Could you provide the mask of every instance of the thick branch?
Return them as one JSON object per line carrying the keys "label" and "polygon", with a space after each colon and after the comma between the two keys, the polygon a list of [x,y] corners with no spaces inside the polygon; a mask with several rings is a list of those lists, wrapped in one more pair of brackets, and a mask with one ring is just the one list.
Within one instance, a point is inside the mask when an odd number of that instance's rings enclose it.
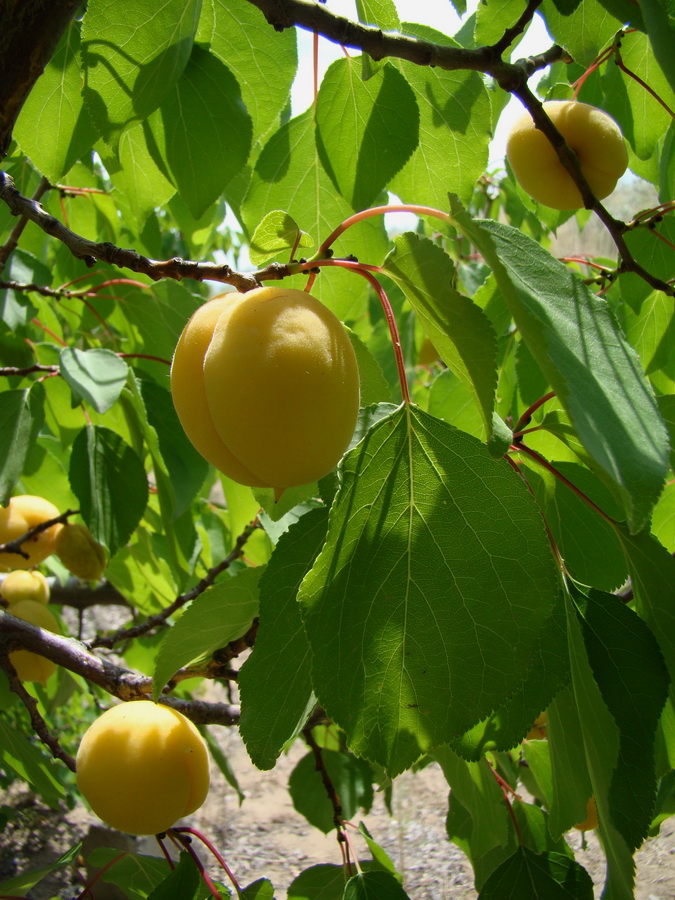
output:
{"label": "thick branch", "polygon": [[9,207],[12,214],[22,216],[38,225],[44,232],[64,243],[75,257],[84,261],[87,266],[93,266],[98,259],[111,265],[147,275],[154,281],[166,278],[177,280],[187,278],[199,281],[207,280],[230,284],[242,292],[261,286],[262,280],[278,280],[289,275],[288,267],[277,264],[272,264],[259,272],[251,274],[243,274],[235,271],[230,266],[211,263],[188,261],[178,258],[163,260],[152,260],[131,249],[120,248],[108,242],[94,242],[75,233],[45,211],[39,203],[25,197],[17,190],[11,177],[0,171],[0,197]]}
{"label": "thick branch", "polygon": [[[41,655],[84,678],[114,696],[125,701],[145,699],[153,692],[153,680],[149,677],[132,672],[92,654],[79,642],[41,629],[0,609],[0,651],[9,652],[14,649],[23,648]],[[239,719],[239,708],[223,703],[209,703],[204,701],[186,700],[167,696],[162,699],[163,703],[182,712],[197,724],[213,724],[230,725],[237,724]],[[176,674],[175,681],[194,676],[195,671],[186,669]]]}
{"label": "thick branch", "polygon": [[80,5],[80,0],[1,0],[0,5],[0,160],[6,155],[11,138],[11,133],[22,106],[37,79],[43,72],[57,45],[60,38]]}

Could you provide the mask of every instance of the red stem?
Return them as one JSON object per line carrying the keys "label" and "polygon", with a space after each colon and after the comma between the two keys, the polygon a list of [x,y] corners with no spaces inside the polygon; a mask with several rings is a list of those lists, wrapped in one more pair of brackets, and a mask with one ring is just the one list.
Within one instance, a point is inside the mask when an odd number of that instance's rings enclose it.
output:
{"label": "red stem", "polygon": [[340,267],[355,272],[368,280],[378,295],[386,318],[392,340],[403,399],[407,404],[411,403],[400,339],[395,317],[386,293],[382,286],[372,273],[374,271],[380,271],[380,267],[355,262],[341,259],[318,259],[301,265],[300,270],[308,269],[319,266]]}
{"label": "red stem", "polygon": [[175,866],[166,847],[159,834],[154,836],[171,870],[174,870]]}
{"label": "red stem", "polygon": [[167,834],[175,843],[188,852],[195,864],[202,878],[206,884],[213,897],[217,900],[223,900],[222,896],[213,883],[198,855],[188,840],[183,838],[179,835],[174,836],[171,834],[177,830],[171,828]]}
{"label": "red stem", "polygon": [[513,792],[509,785],[499,775],[494,768],[490,768],[501,789],[503,797],[505,802],[516,833],[519,845],[523,846],[523,837],[511,803],[510,797],[507,790]]}
{"label": "red stem", "polygon": [[241,889],[234,875],[219,852],[211,842],[200,832],[187,826],[180,826],[172,829],[173,832],[189,834],[199,839],[206,846],[216,859],[225,872],[238,894],[241,894]]}
{"label": "red stem", "polygon": [[514,436],[520,434],[522,430],[530,421],[535,411],[555,396],[555,391],[550,391],[532,404],[520,417],[514,429]]}
{"label": "red stem", "polygon": [[661,104],[671,117],[675,118],[675,114],[661,97],[641,78],[624,64],[618,53],[616,62],[620,69],[644,88],[657,102]]}
{"label": "red stem", "polygon": [[347,218],[335,229],[321,245],[317,251],[316,258],[325,257],[326,250],[351,226],[367,218],[392,212],[408,212],[418,215],[427,215],[449,221],[451,216],[447,213],[432,207],[410,204],[403,204],[399,205],[386,205],[367,209],[359,212]]}
{"label": "red stem", "polygon": [[128,855],[128,851],[124,851],[121,853],[100,869],[76,899],[77,900],[82,900],[86,893],[90,893],[91,888],[109,869],[123,858]]}

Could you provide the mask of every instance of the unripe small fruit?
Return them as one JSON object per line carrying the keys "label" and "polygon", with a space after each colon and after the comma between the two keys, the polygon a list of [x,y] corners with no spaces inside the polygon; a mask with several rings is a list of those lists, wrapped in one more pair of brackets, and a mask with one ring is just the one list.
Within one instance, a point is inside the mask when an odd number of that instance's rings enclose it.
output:
{"label": "unripe small fruit", "polygon": [[[601,200],[612,192],[628,164],[628,156],[624,139],[616,122],[602,110],[583,102],[555,100],[543,103],[543,108],[570,148],[575,152],[582,172],[595,196]],[[506,155],[517,180],[525,191],[537,201],[558,210],[575,210],[585,206],[580,191],[563,165],[548,138],[536,127],[529,112],[525,112],[514,124],[507,140]]]}
{"label": "unripe small fruit", "polygon": [[586,805],[586,819],[574,826],[576,830],[583,831],[598,829],[599,823],[597,805],[594,797],[592,795]]}
{"label": "unripe small fruit", "polygon": [[359,408],[359,376],[355,354],[345,329],[333,313],[306,292],[266,286],[243,294],[234,292],[218,297],[198,309],[188,322],[177,344],[171,368],[171,388],[176,411],[189,439],[202,456],[234,480],[245,485],[274,488],[277,498],[285,488],[308,483],[325,476],[337,464],[353,435]]}
{"label": "unripe small fruit", "polygon": [[123,703],[104,712],[83,735],[76,758],[77,783],[80,790],[98,816],[113,828],[132,834],[156,834],[166,831],[179,819],[195,811],[205,800],[209,788],[208,753],[205,742],[192,722],[179,712],[168,707],[144,700]]}
{"label": "unripe small fruit", "polygon": [[[54,662],[36,653],[23,649],[9,653],[10,661],[16,670],[20,680],[45,683],[56,670],[57,666]],[[31,600],[21,600],[11,605],[8,611],[14,616],[53,633],[59,633],[59,626],[53,614],[41,603]]]}
{"label": "unripe small fruit", "polygon": [[65,525],[58,534],[55,544],[55,551],[61,561],[71,573],[82,580],[95,581],[100,579],[105,569],[107,560],[105,548],[95,540],[86,526],[78,523]]}
{"label": "unripe small fruit", "polygon": [[45,605],[49,602],[50,594],[50,586],[45,576],[38,571],[16,570],[6,575],[0,583],[0,595],[8,604],[13,604],[23,600],[31,600]]}
{"label": "unripe small fruit", "polygon": [[[31,495],[20,495],[11,498],[7,507],[0,507],[0,544],[11,542],[21,537],[32,528],[60,515],[59,510],[50,502],[40,497]],[[49,527],[21,545],[21,549],[28,554],[28,559],[16,553],[0,553],[0,570],[5,571],[12,569],[26,569],[37,565],[53,553],[56,537],[62,525],[58,524]]]}

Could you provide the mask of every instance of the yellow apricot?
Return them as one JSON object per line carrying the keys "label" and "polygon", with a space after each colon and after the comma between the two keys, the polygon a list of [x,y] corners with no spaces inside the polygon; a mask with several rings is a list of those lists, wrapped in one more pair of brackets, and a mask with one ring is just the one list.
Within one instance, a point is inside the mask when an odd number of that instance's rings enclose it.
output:
{"label": "yellow apricot", "polygon": [[[11,498],[7,507],[0,507],[0,544],[11,542],[22,536],[30,529],[60,515],[56,506],[41,497],[30,495],[19,495]],[[21,545],[21,549],[29,554],[27,559],[16,553],[0,553],[0,571],[31,568],[46,559],[54,550],[55,541],[62,524],[57,524],[39,533]]]}
{"label": "yellow apricot", "polygon": [[[57,667],[56,663],[36,653],[23,649],[9,653],[9,659],[16,670],[20,680],[45,683],[55,671]],[[41,628],[54,633],[59,633],[59,626],[54,616],[46,606],[36,601],[27,599],[12,604],[8,611],[15,616]]]}
{"label": "yellow apricot", "polygon": [[205,742],[192,722],[179,712],[168,707],[145,700],[123,703],[107,710],[91,725],[82,738],[76,757],[77,785],[97,815],[110,826],[131,834],[156,834],[166,831],[179,819],[195,811],[205,800],[209,788],[208,754]]}
{"label": "yellow apricot", "polygon": [[55,544],[55,551],[61,561],[72,574],[81,579],[89,581],[96,581],[100,579],[106,566],[107,558],[105,548],[95,540],[89,530],[84,524],[66,524],[58,534]]}
{"label": "yellow apricot", "polygon": [[178,342],[172,363],[171,386],[174,404],[184,430],[199,453],[228,476],[241,484],[274,488],[277,496],[287,487],[309,483],[329,473],[345,452],[355,428],[359,403],[359,377],[355,354],[345,329],[335,315],[308,293],[277,287],[258,288],[245,294],[232,292],[207,303],[190,318]]}
{"label": "yellow apricot", "polygon": [[574,825],[574,828],[581,831],[593,830],[598,828],[599,824],[598,813],[595,799],[592,795],[587,803],[586,810],[586,818],[581,822]]}
{"label": "yellow apricot", "polygon": [[6,575],[0,583],[0,595],[7,603],[12,604],[22,600],[30,600],[47,605],[50,595],[50,586],[45,576],[37,571],[29,571],[21,569],[13,571]]}
{"label": "yellow apricot", "polygon": [[[618,180],[628,167],[628,156],[624,139],[616,122],[602,110],[580,101],[545,101],[543,108],[568,145],[576,154],[581,170],[597,199],[603,199],[613,191]],[[506,155],[517,180],[525,191],[536,200],[554,209],[569,210],[582,208],[584,204],[581,194],[570,175],[562,164],[553,146],[544,134],[536,128],[529,112],[525,112],[514,124],[507,140]]]}
{"label": "yellow apricot", "polygon": [[545,710],[536,718],[526,737],[527,740],[542,740],[547,738],[547,713]]}

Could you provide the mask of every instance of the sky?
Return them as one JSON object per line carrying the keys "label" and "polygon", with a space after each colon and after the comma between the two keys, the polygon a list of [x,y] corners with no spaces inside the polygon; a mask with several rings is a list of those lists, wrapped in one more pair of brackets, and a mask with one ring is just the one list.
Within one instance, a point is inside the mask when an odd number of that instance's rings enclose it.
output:
{"label": "sky", "polygon": [[[395,0],[400,20],[424,24],[450,35],[456,33],[461,23],[450,0]],[[313,40],[311,33],[298,28],[299,70],[292,91],[292,105],[293,115],[300,113],[311,104],[313,96],[312,53]],[[489,168],[499,167],[503,162],[506,137],[514,120],[523,110],[518,100],[512,99],[500,118],[496,135],[491,148]],[[552,43],[541,20],[536,15],[532,26],[518,47],[518,57],[541,52],[549,47]],[[321,78],[330,64],[343,55],[342,48],[321,37],[319,44],[319,74]],[[355,0],[328,0],[327,7],[333,12],[357,21]],[[469,12],[476,8],[478,0],[468,0],[467,5]]]}

